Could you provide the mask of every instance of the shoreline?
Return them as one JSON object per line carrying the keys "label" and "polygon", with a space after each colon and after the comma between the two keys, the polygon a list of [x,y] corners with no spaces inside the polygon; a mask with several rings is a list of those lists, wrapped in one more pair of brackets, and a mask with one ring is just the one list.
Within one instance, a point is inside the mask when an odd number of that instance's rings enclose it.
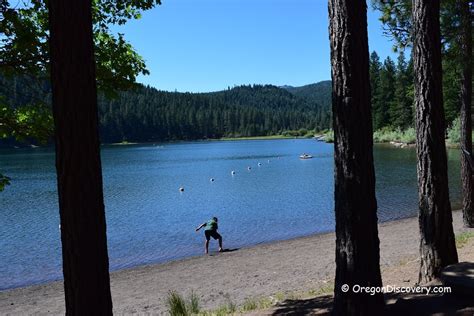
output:
{"label": "shoreline", "polygon": [[[172,290],[187,296],[193,291],[197,294],[204,309],[213,309],[230,301],[240,306],[249,297],[266,297],[283,292],[308,291],[332,284],[335,266],[334,261],[335,234],[331,232],[256,245],[221,254],[213,253],[209,256],[196,256],[164,263],[139,266],[111,272],[111,287],[115,313],[143,313],[147,312],[160,313],[166,312],[165,302],[168,292]],[[56,281],[48,283],[0,291],[0,311],[6,314],[48,312],[54,314],[64,314],[63,281]],[[392,270],[403,262],[412,260],[418,256],[419,233],[417,216],[378,224],[381,251],[380,264],[383,271]],[[462,213],[456,210],[453,214],[453,224],[456,234],[473,231],[462,226]],[[411,276],[410,283],[416,281]],[[406,274],[399,277],[406,279]]]}
{"label": "shoreline", "polygon": [[[317,232],[290,238],[288,239],[278,239],[241,246],[238,248],[230,248],[233,249],[244,250],[267,245],[269,246],[280,243],[289,242],[301,239],[311,238],[315,238],[319,236],[330,235],[335,234],[334,228],[333,230]],[[185,256],[163,261],[148,263],[141,263],[134,265],[117,269],[113,269],[109,271],[110,274],[117,273],[124,271],[138,269],[143,267],[164,265],[182,262],[202,257],[201,253],[195,255]],[[18,289],[40,286],[44,286],[52,283],[63,282],[63,277],[54,279],[16,286],[4,288],[0,288],[0,293],[4,291],[10,291]],[[418,215],[383,221],[378,223],[379,227],[382,225],[389,225],[392,223],[412,219],[416,219]],[[461,211],[457,209],[453,211],[453,213]]]}
{"label": "shoreline", "polygon": [[[273,140],[280,140],[303,139],[313,140],[324,143],[331,144],[335,143],[332,140],[328,141],[324,140],[325,134],[316,134],[310,137],[302,136],[292,136],[278,135],[262,136],[240,137],[230,137],[184,140],[170,140],[129,142],[101,143],[100,146],[103,147],[107,146],[120,147],[140,145],[160,145],[195,142],[210,142],[223,141],[227,142],[236,141],[250,141]],[[404,149],[407,148],[414,148],[417,146],[412,142],[403,142],[396,139],[384,141],[374,141],[373,145],[387,145],[396,148]],[[54,148],[53,144],[42,146],[31,145],[21,146],[10,146],[0,147],[0,149],[37,149]],[[447,140],[445,141],[446,149],[460,149],[460,145],[457,143],[452,143]]]}

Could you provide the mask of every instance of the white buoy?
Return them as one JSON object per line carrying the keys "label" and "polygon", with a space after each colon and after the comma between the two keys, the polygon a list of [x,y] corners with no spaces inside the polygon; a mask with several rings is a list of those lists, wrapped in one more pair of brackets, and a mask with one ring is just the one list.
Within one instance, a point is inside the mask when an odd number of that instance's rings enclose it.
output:
{"label": "white buoy", "polygon": [[270,160],[268,160],[267,163],[270,163]]}
{"label": "white buoy", "polygon": [[258,162],[258,166],[261,166],[263,164],[259,163]]}
{"label": "white buoy", "polygon": [[235,175],[235,171],[233,169],[231,172],[231,175]]}
{"label": "white buoy", "polygon": [[251,170],[251,167],[249,166],[246,168],[249,170]]}
{"label": "white buoy", "polygon": [[216,180],[214,178],[210,178],[210,182],[214,182]]}
{"label": "white buoy", "polygon": [[184,187],[180,187],[179,190],[180,192],[184,192]]}

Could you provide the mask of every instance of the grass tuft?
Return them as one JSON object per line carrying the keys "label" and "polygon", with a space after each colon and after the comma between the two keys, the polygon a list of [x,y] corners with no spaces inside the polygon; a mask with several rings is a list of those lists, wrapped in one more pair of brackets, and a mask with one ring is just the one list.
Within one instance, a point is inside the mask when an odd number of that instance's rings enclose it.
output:
{"label": "grass tuft", "polygon": [[193,292],[191,292],[191,295],[187,304],[187,310],[188,310],[190,314],[198,314],[200,311],[199,301],[199,297]]}
{"label": "grass tuft", "polygon": [[258,304],[256,300],[252,298],[247,298],[249,299],[246,299],[242,307],[242,311],[246,311],[244,312],[256,310],[258,308]]}
{"label": "grass tuft", "polygon": [[185,316],[196,315],[200,313],[199,301],[199,297],[193,292],[191,294],[188,300],[186,300],[178,293],[174,291],[170,291],[167,299],[168,311],[171,316]]}
{"label": "grass tuft", "polygon": [[176,292],[174,291],[170,291],[167,300],[168,310],[171,316],[189,316],[188,312],[184,298]]}

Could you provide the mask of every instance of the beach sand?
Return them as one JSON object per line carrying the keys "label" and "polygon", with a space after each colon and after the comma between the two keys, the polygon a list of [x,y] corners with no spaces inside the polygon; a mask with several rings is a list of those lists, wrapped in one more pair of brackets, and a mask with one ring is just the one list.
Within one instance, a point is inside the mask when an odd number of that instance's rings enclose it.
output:
{"label": "beach sand", "polygon": [[[201,307],[209,310],[230,302],[240,305],[248,298],[268,297],[277,293],[294,293],[320,289],[332,285],[335,271],[335,233],[324,234],[265,244],[224,253],[197,257],[161,264],[143,266],[111,273],[111,287],[115,314],[149,313],[154,314],[165,314],[167,309],[165,301],[169,291],[173,290],[185,296],[189,296],[192,291],[199,296]],[[380,261],[384,284],[410,286],[417,281],[419,234],[417,217],[379,224],[379,231],[381,255]],[[3,291],[0,292],[0,314],[64,314],[63,282],[53,282],[47,284]],[[459,251],[461,260],[474,261],[473,239]],[[453,222],[456,234],[473,230],[462,227],[462,213],[453,212]],[[213,250],[218,246],[212,243]]]}

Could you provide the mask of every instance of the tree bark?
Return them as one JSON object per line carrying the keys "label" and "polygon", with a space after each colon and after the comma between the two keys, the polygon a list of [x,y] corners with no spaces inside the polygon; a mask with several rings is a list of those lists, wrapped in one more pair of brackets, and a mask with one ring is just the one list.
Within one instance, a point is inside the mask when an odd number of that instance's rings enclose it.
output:
{"label": "tree bark", "polygon": [[461,23],[460,49],[462,66],[461,85],[461,147],[462,151],[461,156],[461,171],[463,202],[463,217],[464,225],[468,227],[474,227],[474,208],[473,201],[474,195],[472,178],[473,174],[471,165],[469,161],[472,161],[472,124],[471,111],[472,89],[472,33],[471,14],[468,0],[458,0],[458,6],[460,11]]}
{"label": "tree bark", "polygon": [[[353,285],[368,286],[382,286],[379,262],[379,244],[377,222],[377,206],[375,192],[375,178],[374,174],[370,84],[369,77],[369,60],[367,30],[367,9],[365,0],[330,0],[329,5],[332,82],[332,98],[335,162],[335,204],[336,226],[336,269],[334,305],[333,312],[337,315],[358,315],[381,314],[384,303],[382,294],[355,294],[352,290]],[[340,289],[346,283],[351,290],[345,292]]]}
{"label": "tree bark", "polygon": [[442,83],[441,50],[439,16],[439,1],[425,0],[413,0],[413,10],[414,45],[413,49],[415,84],[416,130],[417,165],[419,200],[419,225],[421,238],[420,243],[421,262],[419,276],[420,283],[428,282],[438,276],[442,268],[458,261],[452,223],[452,215],[449,197],[445,140],[445,122],[443,106]]}
{"label": "tree bark", "polygon": [[109,277],[105,214],[104,210],[98,126],[97,99],[93,41],[91,0],[49,0],[50,44],[52,96],[55,133],[57,181],[59,198],[64,284],[67,315],[112,315],[112,306]]}

